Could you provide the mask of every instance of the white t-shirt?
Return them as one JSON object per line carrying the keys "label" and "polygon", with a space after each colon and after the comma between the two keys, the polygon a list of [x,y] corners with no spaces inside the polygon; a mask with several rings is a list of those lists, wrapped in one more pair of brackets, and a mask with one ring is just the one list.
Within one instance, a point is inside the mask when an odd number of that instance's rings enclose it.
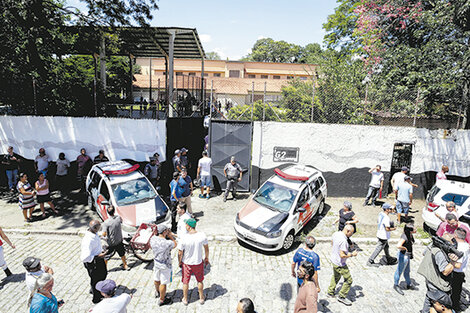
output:
{"label": "white t-shirt", "polygon": [[384,174],[380,171],[379,173],[375,168],[371,173],[371,180],[369,185],[372,187],[376,188],[380,188],[381,184],[381,183],[384,179]]}
{"label": "white t-shirt", "polygon": [[186,224],[185,222],[186,220],[191,218],[191,217],[186,211],[184,214],[180,216],[178,221],[177,228],[177,234],[179,238],[181,238],[188,233],[186,229]]}
{"label": "white t-shirt", "polygon": [[44,267],[41,267],[41,270],[34,272],[26,272],[25,277],[25,282],[27,287],[30,292],[33,291],[36,281],[41,275],[41,274],[45,273]]}
{"label": "white t-shirt", "polygon": [[447,180],[446,174],[442,171],[441,171],[437,173],[436,176],[436,180]]}
{"label": "white t-shirt", "polygon": [[332,240],[332,250],[331,259],[332,263],[338,266],[345,266],[346,264],[346,258],[341,258],[340,255],[340,251],[342,251],[347,254],[348,253],[349,245],[347,240],[347,236],[341,231],[340,231],[333,233]]}
{"label": "white t-shirt", "polygon": [[202,263],[203,259],[203,246],[208,244],[206,235],[202,232],[197,232],[193,234],[190,233],[186,234],[178,244],[178,250],[183,251],[182,262],[187,265],[197,265]]}
{"label": "white t-shirt", "polygon": [[51,160],[47,154],[41,157],[40,155],[36,156],[35,160],[37,163],[37,167],[39,171],[43,170],[48,168],[48,162],[51,161]]}
{"label": "white t-shirt", "polygon": [[200,176],[210,176],[211,174],[211,168],[212,162],[211,158],[207,157],[204,157],[200,159],[198,163],[198,167],[200,167]]}
{"label": "white t-shirt", "polygon": [[393,186],[392,186],[395,191],[397,187],[400,183],[404,182],[404,180],[405,176],[407,175],[400,171],[400,172],[395,173],[392,177],[392,181],[394,182]]}
{"label": "white t-shirt", "polygon": [[470,253],[470,245],[466,242],[458,242],[458,244],[457,248],[459,251],[464,252],[464,256],[457,261],[462,264],[460,269],[454,268],[454,271],[457,272],[465,272],[467,267],[469,255]]}
{"label": "white t-shirt", "polygon": [[387,231],[386,228],[387,226],[389,229],[390,225],[390,219],[389,215],[388,215],[383,212],[382,211],[379,215],[378,220],[378,224],[377,237],[380,239],[386,240],[390,239],[390,231]]}
{"label": "white t-shirt", "polygon": [[130,294],[123,293],[123,294],[109,298],[105,298],[91,309],[89,312],[98,313],[126,313],[127,311],[126,306],[130,303],[131,299]]}

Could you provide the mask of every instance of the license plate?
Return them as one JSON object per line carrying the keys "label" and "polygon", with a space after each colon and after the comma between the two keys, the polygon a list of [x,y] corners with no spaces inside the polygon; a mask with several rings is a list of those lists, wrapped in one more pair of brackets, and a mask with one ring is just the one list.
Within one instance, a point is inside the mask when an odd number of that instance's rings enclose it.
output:
{"label": "license plate", "polygon": [[245,233],[243,234],[245,238],[249,239],[254,241],[255,239],[256,238],[252,235],[248,233]]}

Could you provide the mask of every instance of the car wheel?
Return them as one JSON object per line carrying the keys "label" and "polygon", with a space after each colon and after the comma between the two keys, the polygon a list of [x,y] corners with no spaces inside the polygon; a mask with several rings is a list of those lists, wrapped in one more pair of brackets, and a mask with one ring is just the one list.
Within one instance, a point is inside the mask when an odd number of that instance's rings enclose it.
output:
{"label": "car wheel", "polygon": [[324,213],[325,206],[325,202],[323,199],[320,203],[316,214],[317,216],[325,214]]}
{"label": "car wheel", "polygon": [[95,208],[92,197],[91,195],[88,195],[87,199],[87,203],[88,207],[92,210],[95,210]]}
{"label": "car wheel", "polygon": [[289,250],[292,246],[294,242],[295,238],[294,230],[291,230],[287,235],[284,240],[283,243],[282,248],[285,250]]}

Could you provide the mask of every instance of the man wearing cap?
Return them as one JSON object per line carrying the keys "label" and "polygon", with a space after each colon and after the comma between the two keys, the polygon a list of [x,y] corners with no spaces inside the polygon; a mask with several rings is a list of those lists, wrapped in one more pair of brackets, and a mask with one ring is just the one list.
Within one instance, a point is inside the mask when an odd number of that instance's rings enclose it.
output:
{"label": "man wearing cap", "polygon": [[166,287],[171,281],[172,269],[171,254],[171,250],[175,248],[177,244],[174,235],[168,227],[163,224],[158,224],[155,230],[157,236],[153,236],[149,242],[154,254],[154,274],[155,296],[159,298],[158,306],[169,304],[172,302],[170,298],[166,298]]}
{"label": "man wearing cap", "polygon": [[130,302],[132,298],[129,294],[125,293],[119,294],[121,295],[116,295],[116,285],[115,281],[108,279],[97,282],[96,289],[102,294],[103,300],[93,307],[89,312],[98,313],[127,313],[126,307]]}
{"label": "man wearing cap", "polygon": [[50,267],[46,266],[42,266],[39,258],[32,257],[28,257],[23,261],[23,265],[27,271],[25,277],[25,282],[27,287],[30,292],[32,292],[35,286],[36,281],[43,273],[47,273],[53,275],[54,271]]}
{"label": "man wearing cap", "polygon": [[185,211],[187,207],[185,203],[179,203],[177,207],[177,213],[179,217],[178,223],[177,226],[177,232],[178,238],[182,238],[183,236],[187,234],[186,223],[185,221],[193,217]]}
{"label": "man wearing cap", "polygon": [[157,160],[155,157],[151,157],[149,163],[145,165],[144,171],[144,175],[147,177],[154,187],[157,187],[157,185],[159,178],[159,165],[157,164]]}
{"label": "man wearing cap", "polygon": [[181,158],[181,152],[178,148],[174,153],[174,157],[172,158],[172,162],[174,169],[175,172],[180,172],[182,168],[181,165],[180,156]]}
{"label": "man wearing cap", "polygon": [[374,206],[379,195],[383,188],[384,176],[383,172],[381,172],[381,167],[382,166],[378,165],[375,167],[370,169],[369,172],[371,174],[371,178],[367,195],[365,199],[364,206],[365,206],[369,205],[369,201],[372,197],[372,201],[371,204]]}
{"label": "man wearing cap", "polygon": [[93,295],[93,303],[98,303],[102,298],[101,293],[95,288],[97,283],[98,282],[106,279],[107,273],[106,265],[104,261],[104,258],[107,252],[103,251],[101,241],[98,233],[101,228],[101,223],[97,220],[90,221],[88,230],[86,231],[81,243],[81,259],[89,275],[91,288]]}
{"label": "man wearing cap", "polygon": [[106,255],[104,259],[106,264],[115,252],[117,252],[122,261],[122,266],[124,270],[130,270],[127,264],[125,253],[125,250],[123,242],[122,229],[122,219],[119,215],[115,215],[115,208],[108,202],[103,201],[102,204],[107,206],[107,212],[109,217],[104,221],[102,226],[103,232],[103,236],[107,238],[108,247]]}
{"label": "man wearing cap", "polygon": [[[204,266],[209,264],[209,249],[206,235],[202,232],[197,232],[195,228],[196,226],[196,220],[192,218],[185,221],[188,233],[178,242],[178,257],[179,265],[182,269],[183,295],[182,301],[184,305],[188,305],[188,291],[191,274],[195,275],[197,282],[200,304],[204,304],[205,300],[203,292]],[[202,250],[204,250],[204,260],[202,257]]]}
{"label": "man wearing cap", "polygon": [[93,164],[98,164],[104,162],[108,162],[109,160],[105,155],[104,150],[99,150],[99,154],[96,156],[95,157],[93,161]]}
{"label": "man wearing cap", "polygon": [[227,183],[225,193],[224,191],[223,201],[226,202],[229,191],[231,191],[232,192],[233,200],[236,200],[236,195],[237,183],[242,180],[242,170],[241,166],[237,163],[234,156],[232,156],[230,162],[225,165],[224,170],[224,174],[227,179]]}
{"label": "man wearing cap", "polygon": [[180,151],[181,151],[180,162],[182,168],[190,169],[190,164],[187,153],[189,152],[189,150],[183,147]]}
{"label": "man wearing cap", "polygon": [[366,265],[370,266],[374,266],[378,267],[380,265],[377,263],[375,263],[375,258],[379,255],[382,250],[384,250],[387,261],[392,259],[389,253],[389,245],[388,241],[390,238],[390,232],[396,229],[390,219],[389,215],[393,210],[393,206],[385,202],[382,206],[383,212],[380,213],[378,217],[378,227],[377,234],[378,242],[375,249],[373,253],[370,257]]}
{"label": "man wearing cap", "polygon": [[191,202],[191,198],[193,189],[193,185],[191,177],[187,174],[187,170],[188,169],[184,168],[181,171],[181,175],[178,181],[177,190],[178,188],[181,195],[180,199],[179,197],[179,202],[182,202],[186,204],[188,213],[192,215],[193,214]]}
{"label": "man wearing cap", "polygon": [[411,176],[404,176],[404,182],[398,183],[394,191],[396,196],[396,206],[398,223],[401,224],[401,214],[405,214],[405,218],[407,218],[409,209],[412,202],[413,196],[413,187],[411,184]]}

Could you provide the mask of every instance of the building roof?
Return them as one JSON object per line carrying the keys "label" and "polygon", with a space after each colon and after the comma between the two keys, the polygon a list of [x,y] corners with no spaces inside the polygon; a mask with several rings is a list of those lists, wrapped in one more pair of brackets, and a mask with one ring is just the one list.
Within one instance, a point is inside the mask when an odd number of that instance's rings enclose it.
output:
{"label": "building roof", "polygon": [[149,57],[162,58],[169,57],[170,35],[174,31],[176,34],[174,44],[174,58],[199,59],[206,56],[196,29],[191,28],[171,27],[119,27],[115,28],[103,27],[77,26],[67,27],[67,31],[78,36],[68,52],[72,54],[91,54],[99,52],[101,33],[108,33],[112,36],[106,36],[106,55],[127,55],[131,54],[136,57]]}

